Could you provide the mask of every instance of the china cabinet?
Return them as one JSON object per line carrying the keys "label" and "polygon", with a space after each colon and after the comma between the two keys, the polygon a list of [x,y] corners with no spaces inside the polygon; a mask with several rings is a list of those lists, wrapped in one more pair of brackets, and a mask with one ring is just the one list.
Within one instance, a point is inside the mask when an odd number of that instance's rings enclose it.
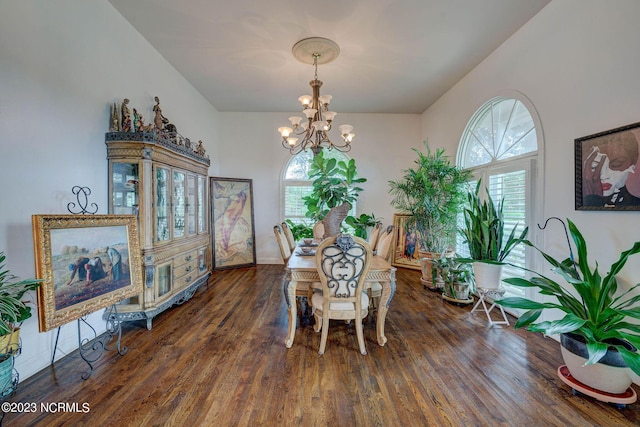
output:
{"label": "china cabinet", "polygon": [[205,189],[210,159],[192,148],[163,137],[157,132],[108,132],[105,139],[109,170],[109,212],[115,214],[134,214],[138,216],[144,276],[144,292],[117,304],[118,318],[123,321],[146,320],[147,328],[151,330],[153,318],[173,305],[182,303],[191,298],[199,286],[207,281],[211,271],[210,248],[210,236],[207,217],[207,193]]}

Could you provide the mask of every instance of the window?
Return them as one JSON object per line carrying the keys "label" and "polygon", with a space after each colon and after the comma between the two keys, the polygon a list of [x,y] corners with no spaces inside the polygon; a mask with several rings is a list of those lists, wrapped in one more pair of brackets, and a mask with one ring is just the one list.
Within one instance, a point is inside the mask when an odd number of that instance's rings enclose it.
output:
{"label": "window", "polygon": [[[308,178],[308,173],[313,157],[313,153],[309,150],[300,152],[296,155],[291,157],[285,166],[282,181],[282,210],[284,219],[290,219],[295,223],[309,223],[309,219],[304,216],[307,210],[302,199],[311,193],[312,189],[312,182]],[[343,161],[347,162],[351,159],[345,154],[336,150],[325,150],[324,154],[325,158],[334,158],[339,161]],[[354,215],[356,207],[355,203],[348,215]]]}
{"label": "window", "polygon": [[[505,234],[510,232],[517,224],[516,236],[528,225],[531,233],[533,225],[535,189],[539,187],[536,182],[537,176],[537,161],[539,150],[539,134],[534,117],[531,113],[534,109],[525,105],[528,101],[520,95],[515,97],[519,99],[501,97],[495,98],[484,104],[474,115],[469,122],[462,136],[458,152],[457,165],[471,171],[473,176],[473,189],[477,180],[481,179],[495,203],[504,198]],[[524,267],[532,268],[531,256],[521,244],[510,253],[505,262]],[[525,271],[506,265],[503,270],[503,277],[525,277]],[[513,287],[503,283],[508,296],[526,296],[523,288]],[[468,255],[468,250],[460,237],[457,246],[457,252],[462,256]]]}

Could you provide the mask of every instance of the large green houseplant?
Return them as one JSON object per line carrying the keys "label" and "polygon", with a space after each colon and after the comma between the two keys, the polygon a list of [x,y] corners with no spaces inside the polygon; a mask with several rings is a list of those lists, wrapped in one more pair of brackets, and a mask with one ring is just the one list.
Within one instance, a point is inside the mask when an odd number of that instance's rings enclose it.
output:
{"label": "large green houseplant", "polygon": [[473,262],[474,275],[477,287],[488,289],[499,287],[502,266],[506,258],[511,252],[528,234],[528,226],[516,237],[517,223],[505,238],[504,197],[496,206],[488,191],[484,200],[480,196],[481,181],[478,181],[474,192],[467,192],[467,205],[464,210],[464,225],[460,231],[469,249],[470,257],[469,261]]}
{"label": "large green houseplant", "polygon": [[[636,284],[629,289],[618,294],[618,286],[616,275],[622,270],[630,256],[640,252],[640,242],[635,242],[631,248],[622,252],[603,278],[600,274],[597,261],[593,269],[589,265],[586,241],[574,223],[567,218],[568,229],[577,251],[577,260],[574,260],[573,253],[569,245],[569,257],[560,261],[547,254],[528,241],[523,242],[538,251],[552,267],[552,271],[560,276],[569,288],[540,273],[534,272],[535,276],[529,279],[521,278],[507,278],[505,282],[518,287],[537,288],[542,295],[554,298],[554,302],[538,302],[516,296],[495,301],[502,306],[526,310],[516,323],[515,328],[525,328],[530,331],[543,333],[544,335],[567,334],[585,343],[587,355],[585,366],[596,364],[613,348],[632,371],[640,376],[640,353],[627,348],[626,342],[640,349],[640,324],[628,322],[628,318],[640,319],[640,295],[637,291],[640,284]],[[543,311],[549,309],[557,309],[564,313],[563,317],[557,320],[536,322]],[[572,375],[587,385],[593,375],[580,369],[569,366]],[[626,386],[620,386],[623,391],[631,383],[630,379]],[[598,389],[603,390],[599,385],[594,386]]]}
{"label": "large green houseplant", "polygon": [[432,151],[424,140],[425,152],[413,148],[418,157],[414,162],[414,167],[404,171],[402,179],[389,181],[390,193],[393,198],[390,204],[403,213],[411,215],[406,222],[407,227],[417,231],[421,250],[439,253],[453,246],[457,227],[457,216],[461,209],[467,193],[466,184],[470,176],[469,172],[460,169],[451,163],[449,157],[445,156],[443,147]]}
{"label": "large green houseplant", "polygon": [[313,180],[311,194],[302,198],[307,209],[306,216],[314,222],[322,221],[332,209],[336,210],[340,209],[345,213],[337,222],[338,227],[343,220],[363,189],[356,185],[366,182],[366,178],[357,178],[357,169],[354,158],[347,161],[325,157],[324,150],[315,155],[309,169],[308,177]]}
{"label": "large green houseplant", "polygon": [[424,260],[422,281],[425,286],[432,289],[440,287],[433,284],[431,261],[454,246],[457,229],[457,219],[463,205],[467,191],[466,184],[470,176],[470,172],[462,170],[451,163],[450,158],[444,154],[444,148],[432,150],[424,140],[425,152],[414,148],[413,150],[417,155],[412,168],[406,169],[400,179],[388,182],[392,199],[391,204],[402,213],[410,215],[406,222],[407,231],[411,230],[416,232],[420,252]]}
{"label": "large green houseplant", "polygon": [[17,349],[18,331],[20,324],[25,320],[31,316],[31,308],[23,299],[25,295],[28,291],[32,291],[38,288],[42,281],[37,279],[18,280],[5,266],[6,257],[4,252],[0,252],[0,361],[8,358]]}

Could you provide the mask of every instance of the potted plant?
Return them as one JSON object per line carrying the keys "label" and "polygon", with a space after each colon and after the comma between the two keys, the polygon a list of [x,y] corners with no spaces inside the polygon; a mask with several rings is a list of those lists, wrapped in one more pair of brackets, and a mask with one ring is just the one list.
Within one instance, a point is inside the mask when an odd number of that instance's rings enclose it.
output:
{"label": "potted plant", "polygon": [[[640,325],[628,322],[626,318],[640,319],[640,296],[637,292],[640,283],[619,294],[616,276],[622,269],[630,256],[640,252],[640,242],[635,242],[631,248],[622,252],[604,277],[600,275],[597,261],[592,269],[588,260],[587,243],[573,221],[567,219],[568,228],[577,251],[578,259],[574,259],[568,237],[569,257],[561,262],[545,253],[528,241],[523,243],[539,251],[552,267],[552,271],[562,277],[564,285],[536,272],[533,278],[509,278],[504,281],[510,285],[538,289],[541,294],[554,298],[554,302],[537,302],[523,298],[511,297],[495,301],[501,306],[527,310],[516,322],[515,328],[522,328],[547,335],[561,334],[561,351],[566,364],[572,376],[577,380],[595,389],[611,393],[624,393],[632,382],[626,367],[630,368],[636,375],[640,375],[640,355],[635,348],[640,348]],[[557,309],[565,314],[558,320],[536,322],[545,309]]]}
{"label": "potted plant", "polygon": [[451,163],[449,157],[445,156],[443,147],[432,151],[424,140],[425,152],[413,148],[418,157],[414,162],[414,167],[407,169],[399,180],[389,181],[390,193],[393,197],[391,204],[403,213],[411,215],[406,222],[407,230],[415,230],[418,240],[419,252],[424,260],[422,281],[425,286],[432,289],[439,286],[433,282],[432,276],[431,261],[444,252],[448,256],[453,256],[451,249],[455,242],[458,215],[461,211],[467,191],[466,184],[470,177],[470,172],[462,170]]}
{"label": "potted plant", "polygon": [[505,241],[504,218],[503,210],[504,197],[496,207],[487,190],[486,199],[482,200],[479,195],[481,181],[478,181],[474,192],[468,192],[467,199],[468,203],[464,210],[464,226],[460,231],[468,246],[470,254],[468,261],[473,263],[473,270],[476,286],[485,289],[494,289],[499,287],[502,268],[507,257],[517,244],[527,237],[528,231],[528,226],[516,237],[517,224],[512,228]]}
{"label": "potted plant", "polygon": [[[320,151],[313,159],[309,171],[309,178],[313,179],[311,195],[302,198],[307,209],[306,216],[316,222],[325,220],[325,235],[337,235],[340,230],[340,225],[363,189],[354,184],[366,182],[366,178],[358,178],[355,160],[339,161],[333,158],[325,158],[324,151]],[[336,212],[336,217],[329,215],[330,211]],[[327,218],[328,214],[331,221]]]}
{"label": "potted plant", "polygon": [[298,241],[304,238],[313,238],[313,232],[312,227],[304,222],[300,223],[294,223],[291,219],[286,219],[285,221],[289,227],[294,237],[294,241]]}
{"label": "potted plant", "polygon": [[13,367],[13,358],[19,349],[19,327],[22,322],[31,316],[31,308],[22,299],[27,292],[37,289],[42,281],[37,279],[18,280],[5,266],[6,255],[0,251],[0,396],[4,397],[13,391],[12,379]]}
{"label": "potted plant", "polygon": [[437,260],[434,260],[434,265],[444,282],[444,287],[442,297],[447,301],[459,304],[468,304],[473,302],[473,298],[469,298],[473,290],[473,278],[471,272],[471,264],[465,263],[463,259],[454,257],[441,257]]}
{"label": "potted plant", "polygon": [[366,214],[362,214],[358,217],[350,216],[345,217],[345,223],[350,226],[354,228],[354,235],[363,239],[367,239],[369,229],[381,223],[381,220],[376,218],[373,213],[370,215]]}

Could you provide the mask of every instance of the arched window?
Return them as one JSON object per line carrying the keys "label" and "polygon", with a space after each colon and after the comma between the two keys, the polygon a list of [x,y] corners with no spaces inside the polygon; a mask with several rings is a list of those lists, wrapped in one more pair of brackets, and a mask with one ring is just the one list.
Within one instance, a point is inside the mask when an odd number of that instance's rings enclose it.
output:
{"label": "arched window", "polygon": [[[284,219],[290,219],[295,223],[305,223],[309,224],[309,219],[304,216],[307,210],[302,199],[311,193],[312,189],[312,182],[308,178],[308,174],[311,163],[313,159],[313,153],[309,150],[298,153],[291,157],[284,168],[282,176],[282,203],[281,205]],[[336,150],[325,150],[324,154],[325,158],[334,158],[339,161],[343,161],[347,162],[351,159],[345,154]],[[349,214],[353,215],[356,209],[355,202]]]}
{"label": "arched window", "polygon": [[[512,94],[513,97],[497,97],[490,100],[480,107],[469,121],[462,136],[458,151],[457,160],[458,166],[471,171],[474,180],[473,189],[478,180],[482,180],[483,186],[487,188],[495,203],[504,197],[505,235],[515,226],[517,235],[527,226],[533,231],[531,224],[535,223],[537,188],[541,187],[538,183],[538,157],[542,141],[542,132],[532,104],[520,94]],[[528,268],[532,267],[531,255],[525,250],[524,246],[520,245],[510,253],[506,261],[513,264]],[[506,265],[502,272],[504,277],[524,277],[525,271]],[[503,283],[510,296],[526,296],[522,288],[511,287]],[[457,251],[463,256],[468,255],[468,249],[459,239]],[[481,189],[481,196],[486,193]]]}

